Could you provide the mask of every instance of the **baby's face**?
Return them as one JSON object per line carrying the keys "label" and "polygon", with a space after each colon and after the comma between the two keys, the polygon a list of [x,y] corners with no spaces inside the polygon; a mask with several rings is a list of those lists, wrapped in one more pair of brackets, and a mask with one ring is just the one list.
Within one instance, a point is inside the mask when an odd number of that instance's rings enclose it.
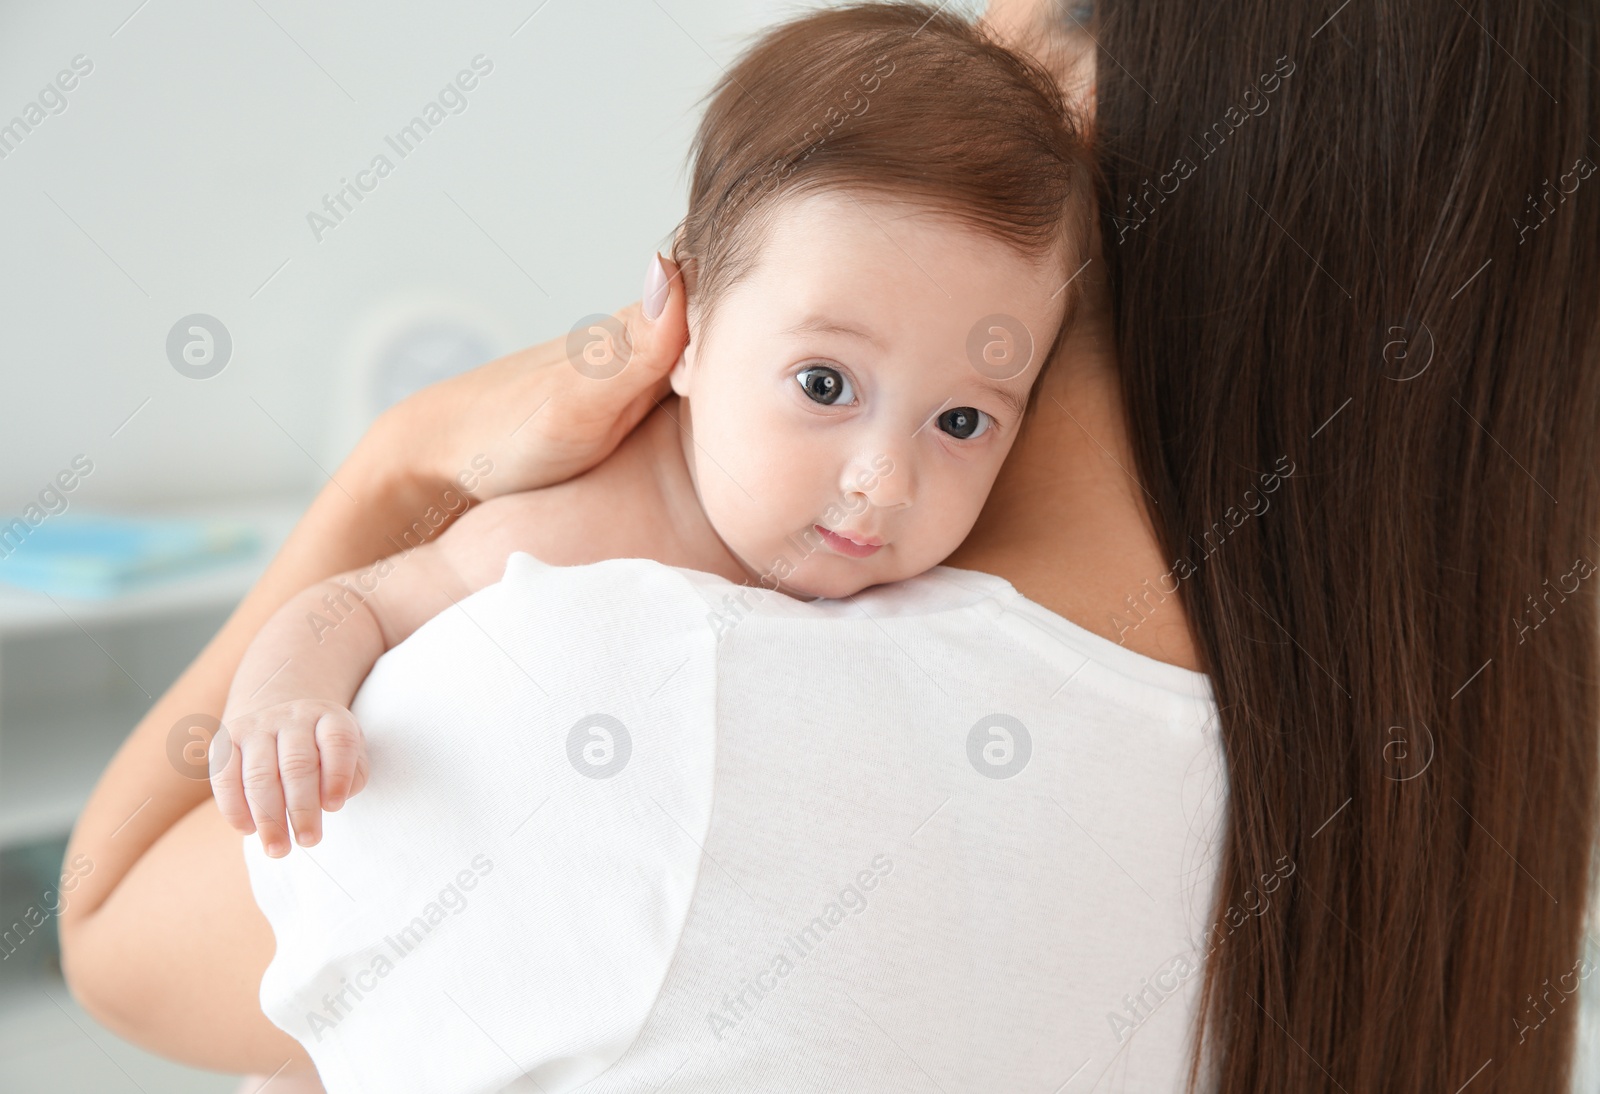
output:
{"label": "baby's face", "polygon": [[1064,258],[1035,264],[1003,244],[923,207],[829,191],[790,200],[779,212],[753,273],[719,301],[708,332],[698,329],[672,375],[673,388],[688,401],[686,456],[706,515],[722,540],[756,582],[800,598],[842,597],[872,585],[909,578],[943,561],[969,533],[1020,427],[1024,402],[1054,338],[1066,299]]}

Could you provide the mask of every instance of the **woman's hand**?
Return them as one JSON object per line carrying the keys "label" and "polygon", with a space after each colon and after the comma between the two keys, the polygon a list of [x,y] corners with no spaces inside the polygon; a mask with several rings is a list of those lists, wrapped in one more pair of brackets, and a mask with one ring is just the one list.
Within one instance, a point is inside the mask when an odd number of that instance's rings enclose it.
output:
{"label": "woman's hand", "polygon": [[[562,481],[601,462],[668,390],[667,376],[688,341],[684,287],[676,266],[662,259],[659,272],[647,279],[647,304],[635,304],[553,340],[425,389],[385,413],[350,454],[298,523],[265,572],[213,639],[139,723],[104,772],[76,824],[66,858],[92,864],[59,919],[64,971],[73,994],[89,1012],[120,1035],[168,1057],[212,1070],[274,1072],[285,1064],[310,1066],[304,1049],[259,1012],[260,978],[274,950],[273,935],[251,896],[238,832],[229,827],[213,802],[206,770],[181,761],[200,725],[219,719],[244,652],[267,619],[290,598],[315,583],[390,556],[400,542],[432,538],[465,509],[459,490],[481,499]],[[484,467],[480,454],[490,456],[493,468],[467,488],[462,473]],[[608,332],[599,347],[586,343],[590,326]]]}
{"label": "woman's hand", "polygon": [[[562,482],[600,463],[669,390],[667,377],[688,341],[684,285],[677,264],[656,254],[647,270],[643,300],[611,315],[594,315],[578,322],[566,336],[513,353],[471,371],[429,386],[390,410],[397,432],[423,444],[420,457],[434,481],[458,480],[465,492],[478,500]],[[469,472],[487,454],[493,470],[480,476]]]}

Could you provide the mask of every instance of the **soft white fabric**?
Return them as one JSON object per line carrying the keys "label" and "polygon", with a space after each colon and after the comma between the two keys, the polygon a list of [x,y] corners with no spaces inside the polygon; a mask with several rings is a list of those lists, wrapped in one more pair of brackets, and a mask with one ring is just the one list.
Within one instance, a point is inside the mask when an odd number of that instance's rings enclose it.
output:
{"label": "soft white fabric", "polygon": [[[1204,676],[1144,658],[1068,623],[993,576],[945,567],[841,600],[807,603],[635,558],[560,569],[516,553],[501,582],[462,600],[382,658],[354,702],[373,760],[369,787],[325,820],[324,842],[273,861],[243,840],[252,888],[279,942],[260,989],[264,1012],[308,1049],[331,1094],[473,1094],[863,1090],[894,1094],[995,1090],[1176,1092],[1182,1082],[1225,794],[1213,706]],[[603,736],[579,723],[606,714],[626,728]]]}

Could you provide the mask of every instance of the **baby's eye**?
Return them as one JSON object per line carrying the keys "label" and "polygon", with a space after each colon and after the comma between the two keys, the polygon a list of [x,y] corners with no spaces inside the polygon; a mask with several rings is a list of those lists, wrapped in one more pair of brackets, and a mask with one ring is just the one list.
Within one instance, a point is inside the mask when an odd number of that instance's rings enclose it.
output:
{"label": "baby's eye", "polygon": [[813,366],[796,373],[796,378],[809,398],[820,404],[830,405],[853,402],[854,394],[848,380],[836,369],[820,366]]}
{"label": "baby's eye", "polygon": [[987,430],[992,423],[990,416],[984,412],[971,407],[958,407],[943,412],[938,419],[939,427],[949,434],[959,439],[970,439],[980,435]]}

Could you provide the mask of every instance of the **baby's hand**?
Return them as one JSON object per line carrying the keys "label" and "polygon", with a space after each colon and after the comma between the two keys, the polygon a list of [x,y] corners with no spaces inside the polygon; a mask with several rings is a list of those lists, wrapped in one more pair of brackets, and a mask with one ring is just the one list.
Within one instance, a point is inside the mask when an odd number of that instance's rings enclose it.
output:
{"label": "baby's hand", "polygon": [[259,831],[264,849],[271,858],[287,855],[290,848],[285,812],[300,846],[315,846],[321,836],[321,810],[337,811],[348,798],[361,791],[367,779],[368,763],[362,731],[348,709],[332,702],[304,699],[284,702],[223,720],[225,728],[213,739],[210,759],[212,792],[226,822],[244,834]]}

